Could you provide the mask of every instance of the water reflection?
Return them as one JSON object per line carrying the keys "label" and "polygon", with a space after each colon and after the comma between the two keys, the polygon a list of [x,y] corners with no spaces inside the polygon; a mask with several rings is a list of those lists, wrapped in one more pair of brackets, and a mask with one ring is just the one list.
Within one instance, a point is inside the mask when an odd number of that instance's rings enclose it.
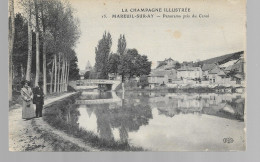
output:
{"label": "water reflection", "polygon": [[[79,105],[80,114],[79,121],[80,126],[85,128],[85,129],[89,130],[89,126],[94,124],[85,124],[91,120],[92,115],[96,117],[97,129],[93,131],[98,134],[102,138],[109,140],[113,139],[120,140],[124,142],[128,141],[128,131],[136,131],[143,125],[147,125],[150,118],[152,118],[152,114],[150,106],[141,102],[138,103],[137,99],[130,99],[128,100],[122,100],[120,107],[116,107],[112,106],[113,104],[103,104]],[[85,113],[83,111],[87,111],[88,116],[84,115]],[[84,109],[85,106],[85,110]]]}
{"label": "water reflection", "polygon": [[[169,151],[172,150],[183,150],[214,149],[223,150],[235,147],[244,148],[244,122],[244,110],[245,102],[244,97],[238,94],[187,94],[165,93],[125,93],[123,98],[121,93],[101,92],[86,92],[78,99],[91,100],[96,100],[90,104],[77,105],[77,109],[67,108],[66,113],[62,113],[66,116],[66,121],[71,124],[93,132],[101,138],[108,140],[118,140],[153,150]],[[237,141],[236,145],[225,146],[221,143],[222,137],[231,136]],[[115,98],[118,100],[114,103],[106,103],[106,99],[110,100]]]}

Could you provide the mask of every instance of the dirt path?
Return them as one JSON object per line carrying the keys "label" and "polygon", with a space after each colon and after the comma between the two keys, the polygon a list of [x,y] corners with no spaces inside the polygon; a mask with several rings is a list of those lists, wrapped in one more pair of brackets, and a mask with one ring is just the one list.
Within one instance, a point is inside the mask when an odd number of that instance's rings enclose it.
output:
{"label": "dirt path", "polygon": [[[37,118],[30,120],[26,120],[22,119],[22,107],[19,105],[15,105],[17,108],[9,111],[9,151],[46,151],[50,152],[53,151],[57,151],[53,146],[53,141],[49,140],[45,140],[43,136],[43,132],[51,134],[50,137],[54,136],[58,138],[67,143],[78,146],[81,151],[99,151],[91,147],[86,144],[80,140],[69,136],[63,132],[55,129],[42,120],[42,118]],[[58,97],[50,98],[45,101],[45,107],[56,101],[72,95],[73,93],[68,93],[62,95]]]}
{"label": "dirt path", "polygon": [[48,142],[44,141],[41,137],[41,134],[36,133],[33,129],[32,125],[31,124],[31,120],[24,120],[21,115],[22,113],[22,108],[20,107],[9,112],[9,151],[53,151],[51,146]]}

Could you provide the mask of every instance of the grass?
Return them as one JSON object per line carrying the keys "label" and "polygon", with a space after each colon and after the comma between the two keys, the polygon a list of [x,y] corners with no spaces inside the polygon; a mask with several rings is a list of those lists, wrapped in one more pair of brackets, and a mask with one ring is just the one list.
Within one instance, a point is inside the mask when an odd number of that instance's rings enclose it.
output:
{"label": "grass", "polygon": [[[52,146],[53,150],[53,151],[72,152],[76,152],[89,151],[87,150],[86,150],[69,141],[67,141],[56,135],[50,132],[47,132],[39,129],[36,125],[34,120],[33,119],[31,124],[32,124],[34,131],[35,131],[39,134],[41,134],[40,138],[44,139],[44,141],[48,141],[48,143]],[[26,148],[27,151],[31,151],[34,149],[30,148]],[[39,147],[41,146],[36,146]]]}
{"label": "grass", "polygon": [[[73,114],[77,113],[76,107],[77,106],[73,105],[75,98],[79,96],[78,95],[67,98],[66,100],[57,102],[46,109],[43,119],[53,127],[64,132],[82,140],[86,143],[90,144],[91,146],[99,149],[103,151],[145,151],[143,148],[139,147],[131,146],[128,142],[124,142],[113,140],[115,139],[109,140],[103,139],[98,137],[97,135],[90,131],[88,131],[79,127],[76,122],[69,122],[69,123],[64,120],[62,113],[67,113],[67,111],[70,111],[72,115]],[[71,121],[77,121],[77,116],[72,117]]]}

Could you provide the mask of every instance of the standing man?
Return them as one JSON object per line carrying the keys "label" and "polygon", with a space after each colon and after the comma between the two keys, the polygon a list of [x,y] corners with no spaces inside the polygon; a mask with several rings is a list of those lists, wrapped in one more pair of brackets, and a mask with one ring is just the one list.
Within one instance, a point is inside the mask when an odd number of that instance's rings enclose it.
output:
{"label": "standing man", "polygon": [[33,99],[33,103],[36,104],[36,117],[39,118],[37,117],[42,117],[42,111],[44,103],[44,95],[42,87],[43,83],[44,82],[40,81],[38,82],[38,86],[35,87],[33,91],[34,94],[33,97],[34,95]]}

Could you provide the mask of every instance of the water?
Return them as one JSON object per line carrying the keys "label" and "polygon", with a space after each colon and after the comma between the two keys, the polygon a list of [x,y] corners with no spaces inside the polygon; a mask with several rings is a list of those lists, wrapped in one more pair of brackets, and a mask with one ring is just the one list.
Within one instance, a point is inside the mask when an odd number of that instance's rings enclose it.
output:
{"label": "water", "polygon": [[[216,151],[239,150],[245,149],[244,114],[244,108],[245,102],[244,97],[240,94],[205,94],[163,93],[150,93],[126,92],[123,97],[121,93],[109,92],[83,92],[76,102],[77,106],[77,111],[70,112],[70,116],[77,116],[74,121],[80,127],[93,132],[101,138],[108,140],[112,139],[125,142],[126,141],[131,145],[136,146],[140,146],[146,149],[156,151]],[[233,139],[233,143],[227,143],[222,139]]]}

